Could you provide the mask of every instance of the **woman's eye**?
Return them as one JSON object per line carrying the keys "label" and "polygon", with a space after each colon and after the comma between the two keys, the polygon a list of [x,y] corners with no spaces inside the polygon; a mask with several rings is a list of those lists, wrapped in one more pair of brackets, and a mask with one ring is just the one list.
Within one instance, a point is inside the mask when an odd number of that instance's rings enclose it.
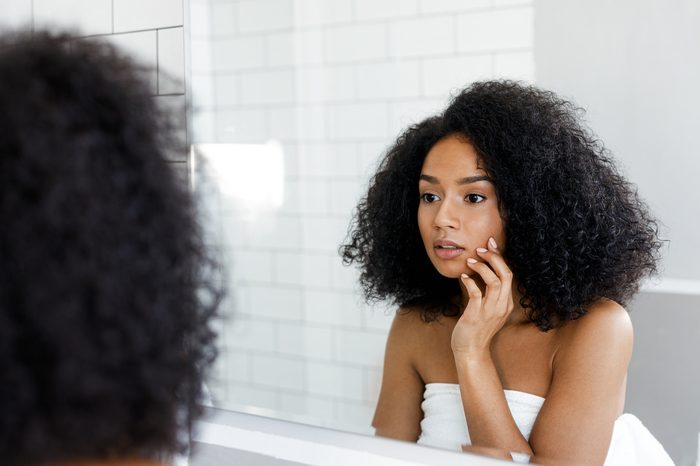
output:
{"label": "woman's eye", "polygon": [[472,203],[479,203],[487,199],[483,196],[478,194],[468,194],[465,199],[469,202]]}
{"label": "woman's eye", "polygon": [[437,195],[430,193],[425,193],[421,195],[421,200],[428,203],[432,203],[440,199]]}

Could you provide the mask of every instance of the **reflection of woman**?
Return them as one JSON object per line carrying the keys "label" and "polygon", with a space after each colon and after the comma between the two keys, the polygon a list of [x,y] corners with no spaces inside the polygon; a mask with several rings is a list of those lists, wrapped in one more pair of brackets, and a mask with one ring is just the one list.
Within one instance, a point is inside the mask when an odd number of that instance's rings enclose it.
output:
{"label": "reflection of woman", "polygon": [[207,261],[189,195],[163,159],[172,141],[135,66],[106,45],[36,32],[32,37],[0,37],[0,325],[0,462],[4,465],[72,464],[151,465],[187,446],[189,429],[199,412],[203,374],[214,356],[213,335],[209,325],[220,294],[204,274]]}
{"label": "reflection of woman", "polygon": [[456,449],[463,443],[537,456],[537,460],[583,464],[621,461],[630,465],[641,451],[631,446],[642,438],[648,461],[671,460],[636,418],[623,412],[627,368],[632,350],[632,324],[622,305],[637,291],[641,279],[654,271],[659,247],[656,225],[631,185],[620,176],[602,146],[578,122],[575,108],[551,93],[510,82],[485,82],[474,84],[455,97],[445,112],[409,128],[388,152],[358,209],[349,243],[341,249],[346,263],[361,263],[363,288],[368,298],[391,298],[401,305],[388,336],[382,387],[373,423],[378,435]]}

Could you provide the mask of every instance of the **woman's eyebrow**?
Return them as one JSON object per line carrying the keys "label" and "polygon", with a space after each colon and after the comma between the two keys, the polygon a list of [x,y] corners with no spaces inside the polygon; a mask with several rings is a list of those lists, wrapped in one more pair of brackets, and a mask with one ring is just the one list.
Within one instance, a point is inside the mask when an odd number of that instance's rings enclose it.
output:
{"label": "woman's eyebrow", "polygon": [[[476,176],[470,176],[458,179],[456,184],[462,185],[474,183],[480,181],[485,181],[492,182],[491,178],[485,175],[478,175]],[[419,178],[421,180],[423,180],[433,184],[439,184],[439,179],[431,175],[421,174]]]}

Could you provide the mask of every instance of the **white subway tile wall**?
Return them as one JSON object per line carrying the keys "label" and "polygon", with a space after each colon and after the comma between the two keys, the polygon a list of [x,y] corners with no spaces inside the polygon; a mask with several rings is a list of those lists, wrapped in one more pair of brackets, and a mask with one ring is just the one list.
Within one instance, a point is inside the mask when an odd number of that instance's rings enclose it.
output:
{"label": "white subway tile wall", "polygon": [[457,90],[464,86],[465,80],[469,82],[488,78],[493,74],[493,53],[481,53],[483,54],[466,55],[427,59],[423,61],[422,76],[422,92],[428,96],[444,96],[446,92]]}
{"label": "white subway tile wall", "polygon": [[266,110],[257,108],[255,109],[227,110],[218,111],[215,117],[215,132],[217,141],[236,140],[236,139],[260,142],[264,142],[267,133],[266,122]]}
{"label": "white subway tile wall", "polygon": [[265,59],[265,41],[263,37],[255,36],[246,36],[244,37],[227,37],[215,40],[212,40],[212,72],[217,73],[228,71],[237,71],[247,69],[257,69],[264,67]]}
{"label": "white subway tile wall", "polygon": [[418,12],[418,0],[388,1],[364,0],[356,0],[355,5],[355,19],[360,22],[381,19],[394,19],[406,16],[416,16]]}
{"label": "white subway tile wall", "polygon": [[2,14],[0,14],[0,32],[7,30],[12,30],[23,27],[32,27],[32,0],[2,0]]}
{"label": "white subway tile wall", "polygon": [[333,416],[334,404],[333,400],[310,395],[289,393],[282,393],[278,399],[278,406],[280,411],[293,414],[298,422],[307,422],[315,425],[322,424],[324,419],[331,419]]}
{"label": "white subway tile wall", "polygon": [[323,26],[346,23],[353,20],[354,0],[334,0],[332,3],[327,0],[296,0],[295,5],[295,26],[299,28],[305,28],[311,26]]}
{"label": "white subway tile wall", "polygon": [[457,40],[459,52],[496,51],[515,49],[531,49],[534,41],[534,25],[533,10],[530,5],[511,8],[457,15]]}
{"label": "white subway tile wall", "polygon": [[327,63],[355,62],[354,63],[373,60],[381,60],[387,57],[388,42],[387,37],[387,23],[368,22],[367,24],[358,23],[350,25],[327,27],[324,31],[325,58]]}
{"label": "white subway tile wall", "polygon": [[33,0],[33,23],[35,28],[56,27],[75,29],[86,35],[108,34],[113,33],[112,0]]}
{"label": "white subway tile wall", "polygon": [[[107,0],[107,2],[113,2],[113,16],[114,32],[121,32],[182,26],[184,23],[184,0]],[[94,0],[84,0],[85,4]],[[45,0],[53,2],[55,0]]]}
{"label": "white subway tile wall", "polygon": [[360,294],[358,270],[343,266],[337,251],[345,236],[353,211],[385,150],[405,127],[443,109],[451,93],[476,80],[505,77],[534,82],[532,1],[471,0],[191,0],[199,19],[192,32],[194,106],[212,127],[194,131],[195,142],[260,144],[272,139],[281,142],[284,152],[284,198],[280,207],[253,215],[238,208],[221,206],[222,243],[231,259],[232,317],[225,334],[225,350],[219,373],[224,379],[213,385],[216,399],[231,407],[252,406],[277,416],[361,432],[371,432],[371,419],[381,383],[384,346],[395,308],[388,303],[365,304]]}
{"label": "white subway tile wall", "polygon": [[256,106],[280,104],[289,104],[294,102],[296,98],[295,87],[295,74],[294,70],[286,70],[262,71],[255,71],[240,73],[238,82],[239,88],[239,98],[242,106]]}
{"label": "white subway tile wall", "polygon": [[157,31],[157,45],[158,81],[158,94],[185,94],[185,84],[184,41],[184,34],[183,27],[172,27],[174,28],[161,29]]}
{"label": "white subway tile wall", "polygon": [[453,54],[455,47],[455,22],[453,16],[444,15],[401,20],[388,23],[390,48],[392,57],[406,58]]}
{"label": "white subway tile wall", "polygon": [[262,33],[280,30],[288,30],[293,26],[294,18],[293,12],[294,6],[294,0],[249,0],[236,2],[236,15],[238,19],[237,27],[239,32],[243,34],[250,33]]}
{"label": "white subway tile wall", "polygon": [[357,100],[382,100],[391,99],[408,98],[421,94],[421,67],[419,61],[393,61],[389,62],[356,65]]}
{"label": "white subway tile wall", "polygon": [[[464,11],[468,11],[476,9],[489,9],[492,5],[492,0],[420,0],[420,10],[423,14],[444,13],[451,13]],[[531,0],[527,2],[531,4]]]}
{"label": "white subway tile wall", "polygon": [[[222,37],[231,36],[237,33],[237,22],[236,5],[231,2],[219,3],[221,2],[212,2],[211,7],[211,23],[204,26],[209,28],[209,32],[212,37]],[[192,23],[194,28],[194,23]]]}
{"label": "white subway tile wall", "polygon": [[295,357],[257,354],[251,356],[252,381],[256,385],[268,388],[277,389],[299,393],[304,392],[305,380],[304,374],[306,363],[301,359]]}

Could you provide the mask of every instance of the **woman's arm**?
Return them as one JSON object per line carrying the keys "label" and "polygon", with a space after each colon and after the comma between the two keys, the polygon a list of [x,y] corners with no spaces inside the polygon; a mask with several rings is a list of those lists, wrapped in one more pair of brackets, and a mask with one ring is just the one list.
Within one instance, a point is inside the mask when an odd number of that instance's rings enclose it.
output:
{"label": "woman's arm", "polygon": [[512,307],[511,273],[496,248],[490,246],[488,251],[481,250],[479,255],[485,262],[469,264],[487,285],[483,293],[471,278],[463,278],[470,301],[453,333],[452,343],[465,413],[473,445],[531,454],[540,464],[602,464],[608,452],[614,421],[623,411],[626,374],[632,350],[632,326],[627,312],[614,301],[602,300],[591,306],[585,316],[570,322],[558,331],[559,346],[553,360],[552,382],[528,443],[519,432],[508,407],[489,349],[494,333],[501,329]]}
{"label": "woman's arm", "polygon": [[424,385],[423,381],[415,368],[414,353],[420,333],[420,327],[423,323],[417,311],[398,310],[388,335],[385,355],[384,368],[381,389],[372,425],[375,429],[375,435],[416,442],[421,432],[420,425],[423,415],[421,404],[423,399]]}
{"label": "woman's arm", "polygon": [[494,335],[502,329],[514,307],[512,292],[512,273],[501,256],[494,240],[489,239],[488,249],[483,248],[477,249],[478,255],[484,262],[468,260],[468,265],[478,275],[485,285],[484,292],[479,288],[473,278],[463,275],[462,281],[469,296],[469,301],[452,334],[452,346],[463,405],[472,446],[488,447],[507,452],[518,452],[532,455],[532,449],[517,427],[505,398],[502,385],[491,356],[490,348]]}
{"label": "woman's arm", "polygon": [[485,354],[480,357],[470,356],[462,357],[455,353],[455,358],[462,401],[472,445],[493,448],[500,451],[525,453],[532,456],[533,452],[528,442],[523,436],[517,426],[510,411],[502,386],[490,354]]}
{"label": "woman's arm", "polygon": [[559,336],[561,343],[553,361],[553,376],[546,400],[533,427],[530,443],[539,462],[545,464],[552,460],[581,464],[602,464],[607,454],[615,420],[623,412],[627,371],[633,348],[633,330],[629,316],[623,308],[613,301],[602,300],[589,309],[588,314],[562,328]]}

